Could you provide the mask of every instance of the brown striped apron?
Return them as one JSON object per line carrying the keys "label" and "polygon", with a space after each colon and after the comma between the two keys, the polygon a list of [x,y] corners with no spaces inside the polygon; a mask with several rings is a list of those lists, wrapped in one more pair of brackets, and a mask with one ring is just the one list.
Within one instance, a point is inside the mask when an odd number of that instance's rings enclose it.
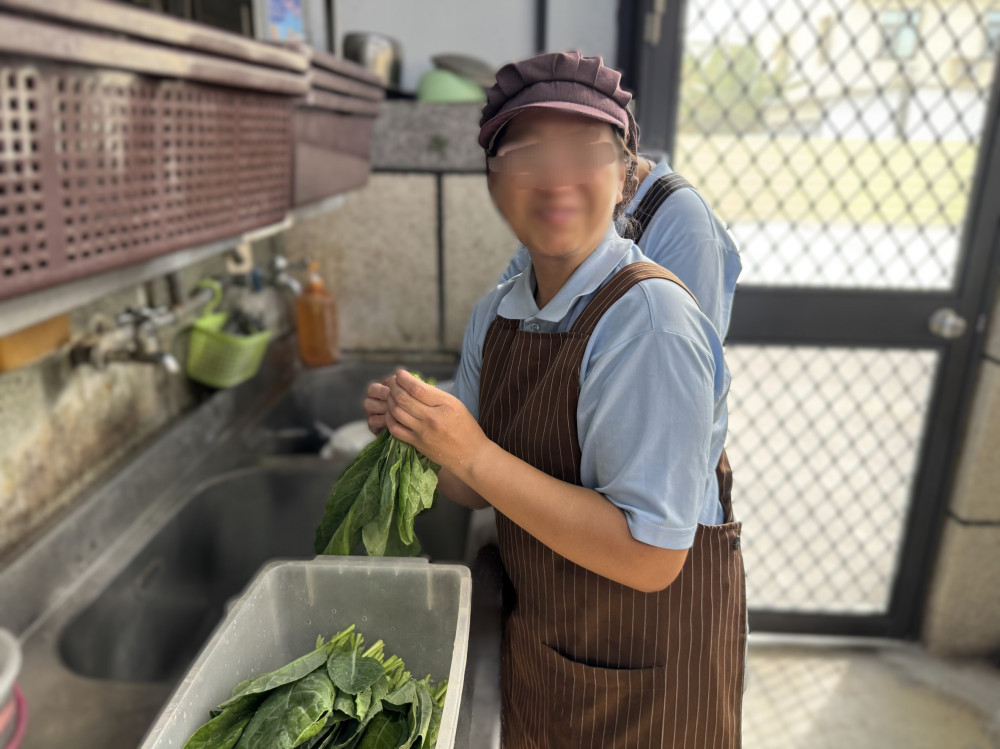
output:
{"label": "brown striped apron", "polygon": [[[741,746],[741,714],[746,634],[746,605],[739,523],[733,521],[729,465],[724,454],[717,471],[725,524],[698,527],[695,542],[676,581],[662,592],[645,594],[586,570],[559,555],[498,512],[497,521],[500,551],[505,566],[504,627],[501,670],[504,749],[647,749],[732,749]],[[624,267],[593,298],[567,333],[535,333],[518,330],[519,321],[496,317],[484,339],[479,421],[486,434],[501,447],[556,478],[579,485],[581,452],[577,432],[579,374],[589,338],[604,313],[633,285],[647,278],[663,278],[684,286],[672,273],[645,261]]]}

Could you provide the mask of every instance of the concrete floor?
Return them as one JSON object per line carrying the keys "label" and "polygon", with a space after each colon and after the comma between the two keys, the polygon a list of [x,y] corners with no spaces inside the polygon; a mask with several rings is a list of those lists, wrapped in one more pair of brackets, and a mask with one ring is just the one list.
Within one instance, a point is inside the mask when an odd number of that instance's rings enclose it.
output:
{"label": "concrete floor", "polygon": [[981,662],[932,658],[916,645],[890,642],[864,643],[751,635],[749,679],[744,699],[744,749],[979,749],[1000,749],[1000,670]]}

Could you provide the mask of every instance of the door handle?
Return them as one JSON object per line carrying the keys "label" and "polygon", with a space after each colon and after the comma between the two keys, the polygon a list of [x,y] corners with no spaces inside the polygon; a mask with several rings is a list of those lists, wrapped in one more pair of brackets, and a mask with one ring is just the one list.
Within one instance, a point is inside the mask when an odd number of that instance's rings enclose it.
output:
{"label": "door handle", "polygon": [[935,311],[931,316],[929,320],[929,329],[934,335],[947,340],[951,340],[959,338],[966,332],[967,326],[967,321],[952,308],[942,308]]}

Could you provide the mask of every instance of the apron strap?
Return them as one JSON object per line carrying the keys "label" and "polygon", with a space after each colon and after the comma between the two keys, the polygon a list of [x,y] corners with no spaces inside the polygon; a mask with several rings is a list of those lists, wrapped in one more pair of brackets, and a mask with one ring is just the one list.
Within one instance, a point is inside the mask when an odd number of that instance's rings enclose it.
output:
{"label": "apron strap", "polygon": [[624,236],[634,242],[638,242],[645,232],[655,213],[670,196],[678,190],[687,187],[692,187],[686,179],[677,173],[671,173],[656,180],[649,188],[632,216]]}
{"label": "apron strap", "polygon": [[572,326],[573,333],[592,334],[597,324],[610,307],[614,305],[628,290],[641,281],[653,278],[661,278],[675,283],[685,290],[697,304],[697,300],[694,295],[676,275],[660,266],[650,262],[638,262],[627,265],[615,274],[597,293],[587,305]]}
{"label": "apron strap", "polygon": [[719,487],[719,499],[723,512],[724,518],[723,523],[733,523],[735,519],[732,503],[732,488],[733,484],[732,471],[728,460],[727,451],[723,449],[719,462],[716,468],[716,476]]}
{"label": "apron strap", "polygon": [[[627,265],[615,274],[609,282],[590,301],[572,327],[572,332],[590,336],[597,324],[608,309],[612,306],[634,285],[649,278],[661,278],[675,283],[685,290],[697,304],[695,296],[675,274],[651,262],[639,262]],[[715,471],[719,488],[719,500],[723,510],[725,524],[735,521],[732,503],[732,473],[726,452],[724,449]]]}

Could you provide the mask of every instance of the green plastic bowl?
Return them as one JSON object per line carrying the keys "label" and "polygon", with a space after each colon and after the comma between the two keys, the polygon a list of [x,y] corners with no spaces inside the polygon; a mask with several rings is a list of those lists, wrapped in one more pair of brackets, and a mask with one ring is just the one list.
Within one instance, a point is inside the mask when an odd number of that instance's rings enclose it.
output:
{"label": "green plastic bowl", "polygon": [[447,70],[439,69],[432,69],[423,74],[418,84],[417,93],[418,100],[426,102],[449,103],[485,102],[486,98],[485,91],[479,84],[470,79]]}

